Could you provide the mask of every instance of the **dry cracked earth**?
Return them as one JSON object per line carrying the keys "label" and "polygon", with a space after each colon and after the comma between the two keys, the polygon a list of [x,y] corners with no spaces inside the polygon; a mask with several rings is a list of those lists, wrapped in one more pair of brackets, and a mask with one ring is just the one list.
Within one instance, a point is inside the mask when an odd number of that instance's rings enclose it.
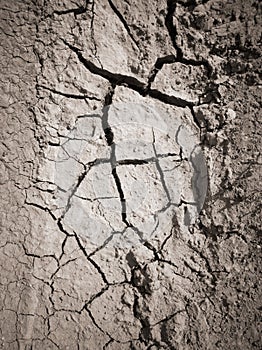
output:
{"label": "dry cracked earth", "polygon": [[173,350],[219,349],[242,350],[261,349],[261,231],[260,227],[261,211],[260,193],[261,137],[260,117],[261,91],[260,69],[261,61],[261,3],[257,0],[134,0],[74,0],[0,0],[1,26],[1,142],[0,201],[1,205],[0,258],[0,348],[6,350],[80,349],[85,350]]}

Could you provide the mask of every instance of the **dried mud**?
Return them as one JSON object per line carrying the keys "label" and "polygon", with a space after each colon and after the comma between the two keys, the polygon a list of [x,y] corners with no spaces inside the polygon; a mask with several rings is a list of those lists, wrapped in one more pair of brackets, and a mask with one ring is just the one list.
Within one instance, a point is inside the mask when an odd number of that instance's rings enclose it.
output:
{"label": "dried mud", "polygon": [[0,0],[1,26],[1,160],[0,183],[1,223],[0,246],[0,348],[6,350],[24,349],[139,350],[177,350],[214,349],[248,350],[261,348],[261,227],[261,168],[261,74],[261,5],[255,0],[130,1],[110,0],[95,1],[19,0],[14,1]]}

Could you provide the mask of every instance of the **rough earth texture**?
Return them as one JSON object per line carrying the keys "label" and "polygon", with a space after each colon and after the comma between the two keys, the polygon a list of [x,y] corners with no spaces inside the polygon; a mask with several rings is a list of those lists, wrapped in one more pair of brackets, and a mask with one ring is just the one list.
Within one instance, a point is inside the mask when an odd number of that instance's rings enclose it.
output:
{"label": "rough earth texture", "polygon": [[169,349],[186,350],[219,349],[242,350],[261,349],[261,260],[260,197],[261,135],[260,118],[261,92],[260,69],[261,7],[259,1],[251,0],[128,1],[112,0],[93,1],[21,0],[0,0],[1,26],[1,145],[0,198],[1,206],[0,263],[0,349],[140,350]]}

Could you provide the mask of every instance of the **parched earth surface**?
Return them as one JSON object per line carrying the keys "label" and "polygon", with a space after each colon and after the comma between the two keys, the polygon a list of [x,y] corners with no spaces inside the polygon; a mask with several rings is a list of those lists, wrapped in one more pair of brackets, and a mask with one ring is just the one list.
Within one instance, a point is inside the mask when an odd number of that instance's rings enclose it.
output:
{"label": "parched earth surface", "polygon": [[259,0],[191,0],[187,1],[103,0],[99,1],[41,0],[0,0],[1,26],[1,140],[0,201],[1,205],[0,258],[0,348],[6,350],[24,349],[45,350],[51,349],[112,350],[172,350],[219,349],[242,350],[261,349],[261,228],[261,168],[261,83],[260,79],[261,51],[261,8]]}

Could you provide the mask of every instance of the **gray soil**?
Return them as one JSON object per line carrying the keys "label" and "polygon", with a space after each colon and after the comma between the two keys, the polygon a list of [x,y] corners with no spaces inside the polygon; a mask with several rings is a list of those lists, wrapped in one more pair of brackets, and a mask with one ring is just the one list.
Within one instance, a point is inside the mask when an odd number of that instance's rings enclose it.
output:
{"label": "gray soil", "polygon": [[0,36],[1,48],[1,126],[0,201],[1,205],[0,258],[0,350],[47,350],[51,349],[88,350],[216,350],[249,350],[262,348],[260,316],[261,310],[261,198],[261,114],[261,46],[261,6],[259,0],[138,0],[64,1],[52,0],[0,0],[1,28]]}

